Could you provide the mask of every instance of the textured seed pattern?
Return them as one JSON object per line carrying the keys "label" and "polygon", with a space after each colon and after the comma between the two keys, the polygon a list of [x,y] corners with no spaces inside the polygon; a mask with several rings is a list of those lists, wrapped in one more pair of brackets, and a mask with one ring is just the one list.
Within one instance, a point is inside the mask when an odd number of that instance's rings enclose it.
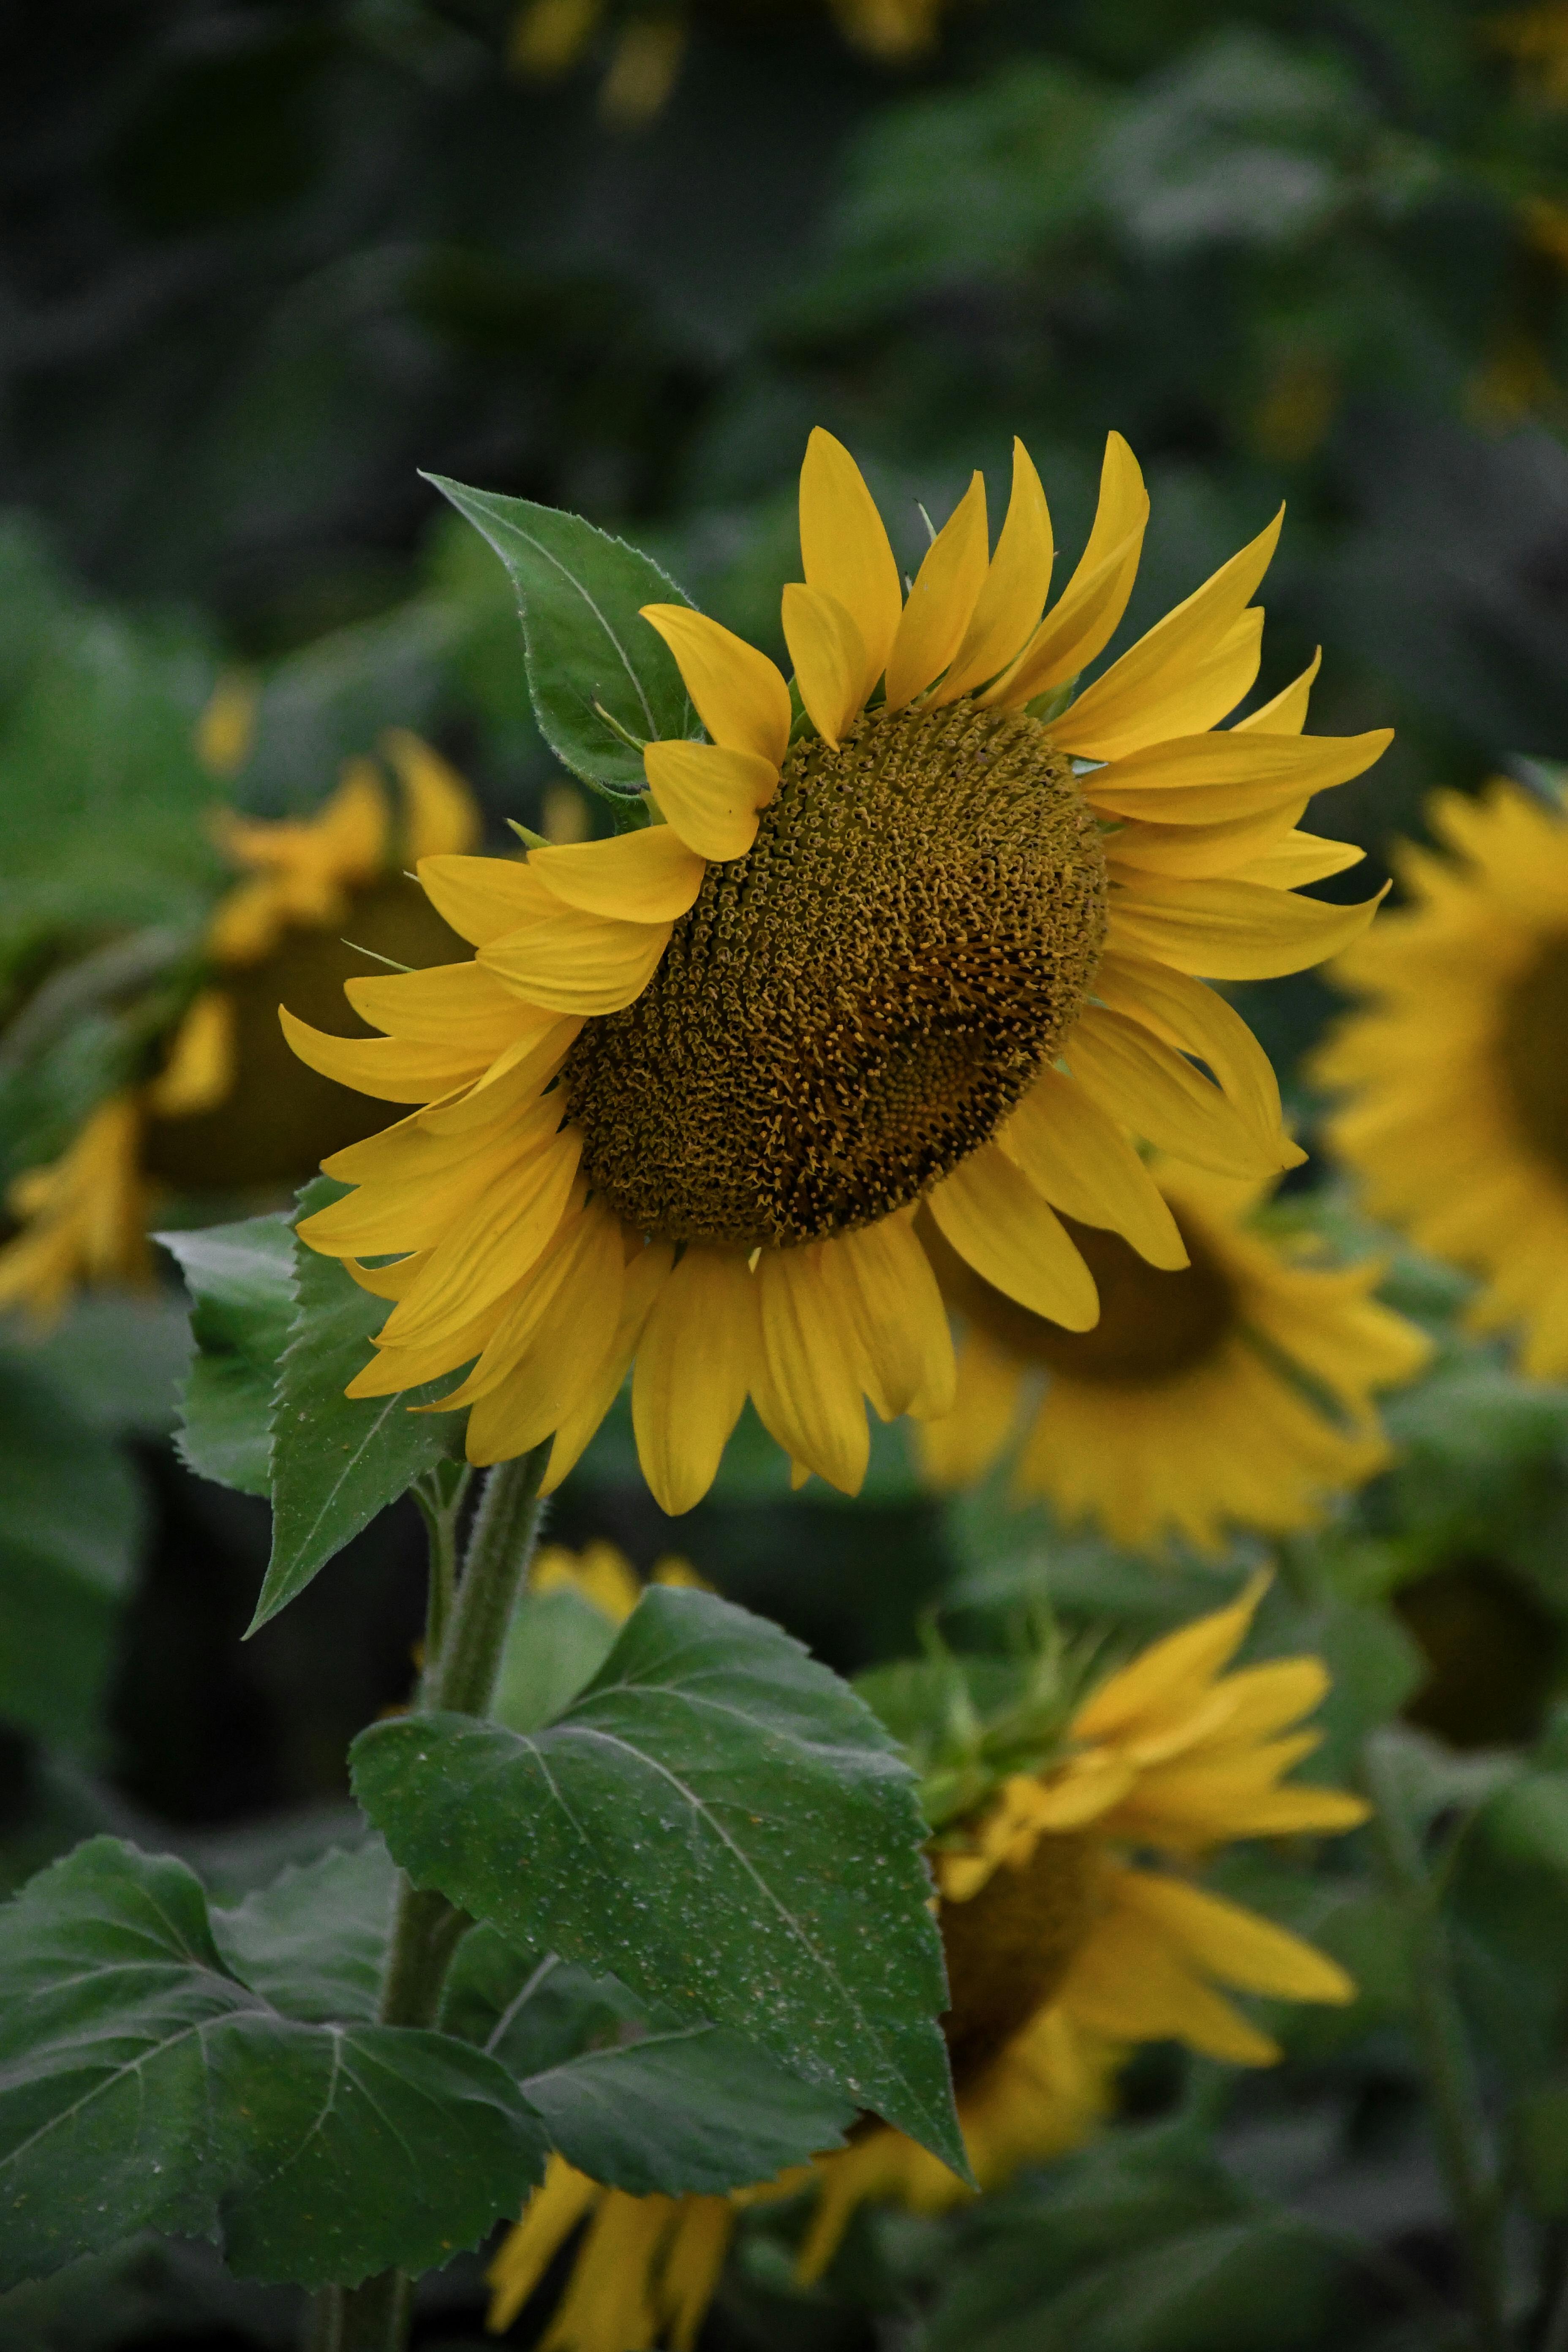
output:
{"label": "textured seed pattern", "polygon": [[796,746],[748,856],[710,867],[697,903],[677,926],[653,982],[631,1007],[587,1024],[564,1067],[570,1111],[584,1136],[584,1171],[629,1225],[666,1240],[787,1247],[858,1230],[913,1201],[985,1141],[1058,1047],[1093,981],[1106,926],[1106,877],[1099,835],[1063,758],[1032,720],[960,704],[944,712],[863,718],[837,752],[816,740]]}

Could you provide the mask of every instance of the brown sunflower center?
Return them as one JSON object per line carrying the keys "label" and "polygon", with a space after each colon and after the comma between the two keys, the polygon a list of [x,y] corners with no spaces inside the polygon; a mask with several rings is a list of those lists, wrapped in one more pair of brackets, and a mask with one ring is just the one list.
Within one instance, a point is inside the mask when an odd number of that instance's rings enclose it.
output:
{"label": "brown sunflower center", "polygon": [[952,2005],[942,2022],[958,2091],[970,2087],[1004,2048],[1054,1997],[1092,1921],[1099,1852],[1091,1840],[1079,1832],[1041,1836],[1029,1861],[1017,1869],[1003,1863],[970,1901],[941,1903],[939,1920],[949,1975]]}
{"label": "brown sunflower center", "polygon": [[1173,1379],[1211,1359],[1237,1323],[1237,1302],[1231,1278],[1188,1220],[1176,1219],[1192,1262],[1187,1268],[1167,1271],[1152,1266],[1116,1234],[1062,1219],[1095,1280],[1100,1301],[1100,1319],[1092,1329],[1075,1334],[1026,1309],[991,1286],[962,1260],[922,1212],[919,1234],[948,1300],[959,1312],[1015,1356],[1075,1380],[1110,1386],[1143,1386]]}
{"label": "brown sunflower center", "polygon": [[1057,1047],[1092,981],[1105,929],[1105,867],[1098,834],[1061,757],[1033,721],[959,704],[943,712],[865,719],[837,752],[816,740],[795,748],[748,856],[710,867],[695,907],[678,924],[653,981],[631,1007],[586,1025],[564,1066],[570,1112],[584,1135],[584,1171],[628,1224],[665,1239],[743,1246],[798,1244],[863,1228],[914,1200],[986,1140]]}
{"label": "brown sunflower center", "polygon": [[1549,940],[1511,988],[1505,1000],[1497,1053],[1504,1084],[1527,1142],[1560,1176],[1568,1177],[1568,935]]}
{"label": "brown sunflower center", "polygon": [[299,1181],[314,1171],[322,1158],[377,1130],[386,1122],[386,1107],[310,1069],[292,1054],[277,1015],[279,1002],[309,1024],[335,1035],[372,1034],[344,1001],[342,983],[378,968],[344,941],[416,967],[456,961],[468,950],[414,885],[399,877],[355,893],[341,923],[320,929],[290,925],[270,953],[253,964],[218,970],[213,980],[233,1003],[237,1079],[226,1098],[206,1111],[149,1121],[144,1150],[148,1172],[183,1190],[237,1190]]}

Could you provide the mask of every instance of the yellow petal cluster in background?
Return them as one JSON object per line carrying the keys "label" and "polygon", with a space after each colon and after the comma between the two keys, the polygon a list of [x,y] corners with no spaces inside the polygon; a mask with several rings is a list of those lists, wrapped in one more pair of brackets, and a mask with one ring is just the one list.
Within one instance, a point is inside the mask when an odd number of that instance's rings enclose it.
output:
{"label": "yellow petal cluster in background", "polygon": [[1423,1248],[1482,1276],[1485,1286],[1470,1310],[1476,1328],[1518,1333],[1522,1370],[1540,1378],[1568,1373],[1568,816],[1561,803],[1500,777],[1477,799],[1442,793],[1429,803],[1429,824],[1447,854],[1406,845],[1397,866],[1410,901],[1335,966],[1335,978],[1368,1001],[1316,1054],[1312,1075],[1345,1098],[1328,1129],[1337,1151],[1360,1176],[1371,1211],[1407,1231]]}
{"label": "yellow petal cluster in background", "polygon": [[790,686],[767,656],[683,604],[646,608],[678,664],[708,739],[647,745],[647,828],[510,861],[435,856],[418,869],[434,906],[477,950],[473,962],[350,983],[351,1003],[384,1037],[343,1042],[284,1015],[293,1046],[318,1071],[413,1109],[399,1124],[325,1163],[353,1192],[300,1227],[395,1306],[351,1394],[386,1395],[468,1368],[437,1409],[469,1408],[468,1458],[490,1464],[554,1438],[546,1492],[572,1468],[629,1371],[644,1474],[664,1509],[682,1512],[704,1495],[748,1395],[796,1471],[857,1492],[868,1462],[867,1401],[882,1418],[950,1412],[955,1375],[947,1318],[914,1218],[918,1209],[973,1274],[1034,1315],[1086,1332],[1100,1311],[1093,1276],[1064,1219],[1117,1234],[1154,1266],[1185,1265],[1182,1234],[1136,1144],[1228,1180],[1267,1180],[1295,1162],[1272,1070],[1242,1020],[1199,976],[1247,979],[1307,968],[1360,936],[1376,905],[1331,906],[1296,892],[1360,854],[1297,829],[1311,796],[1368,767],[1389,737],[1304,737],[1311,669],[1245,721],[1220,727],[1256,681],[1263,614],[1251,601],[1276,545],[1279,519],[1079,694],[1071,686],[1117,629],[1135,578],[1150,503],[1131,450],[1112,434],[1089,545],[1054,604],[1051,518],[1028,453],[1015,444],[1011,502],[993,551],[979,474],[929,550],[907,594],[880,515],[849,453],[815,431],[800,478],[801,581],[784,587],[782,615],[805,721],[793,726]]}
{"label": "yellow petal cluster in background", "polygon": [[[689,37],[689,10],[684,0],[665,0],[658,7],[621,8],[612,0],[525,0],[513,20],[510,47],[510,64],[527,78],[551,79],[569,70],[583,58],[602,32],[607,37],[606,57],[598,110],[605,121],[626,130],[643,125],[660,114],[679,82]],[[793,0],[796,17],[829,16],[850,45],[892,65],[910,61],[933,47],[944,0]],[[757,7],[756,0],[742,0],[733,13],[742,22],[748,13],[761,22],[787,12]]]}
{"label": "yellow petal cluster in background", "polygon": [[[1084,2139],[1110,2109],[1116,2068],[1137,2042],[1174,2038],[1208,2056],[1241,2065],[1270,2064],[1280,2050],[1228,1997],[1232,1992],[1342,2005],[1355,1990],[1340,1966],[1291,1932],[1194,1884],[1193,1865],[1236,1839],[1343,1832],[1367,1817],[1358,1797],[1285,1779],[1316,1743],[1316,1734],[1294,1728],[1325,1696],[1329,1678],[1320,1660],[1301,1656],[1232,1670],[1265,1585],[1257,1579],[1236,1602],[1157,1642],[1090,1693],[1071,1721],[1063,1755],[1037,1774],[1015,1776],[974,1819],[943,1833],[933,1852],[952,2005],[945,2021],[961,2122],[975,2178],[985,2189]],[[735,2217],[750,2204],[805,2193],[813,2200],[797,2262],[803,2284],[821,2276],[859,2204],[879,2200],[933,2213],[971,2193],[934,2158],[900,2134],[868,2118],[843,2147],[732,2198],[637,2198],[595,2184],[559,2159],[492,2265],[491,2328],[509,2326],[574,2229],[591,2216],[565,2294],[541,2342],[541,2352],[616,2352],[656,2343],[689,2352],[717,2284]]]}
{"label": "yellow petal cluster in background", "polygon": [[[266,822],[221,811],[214,830],[241,877],[215,908],[203,946],[197,991],[158,1048],[161,1067],[98,1107],[58,1161],[25,1172],[11,1185],[6,1206],[22,1229],[0,1252],[0,1309],[21,1307],[40,1323],[55,1318],[80,1285],[145,1282],[152,1275],[146,1235],[156,1201],[171,1188],[298,1181],[311,1172],[326,1137],[363,1131],[363,1107],[278,1053],[273,1007],[280,982],[322,993],[311,963],[323,961],[334,996],[347,959],[336,935],[351,919],[374,940],[437,954],[449,934],[399,876],[409,858],[466,850],[479,838],[479,814],[465,783],[428,745],[404,730],[388,730],[381,748],[400,788],[395,805],[373,761],[351,760],[337,789],[313,818]],[[226,681],[204,717],[197,740],[215,771],[235,766],[247,739],[249,697]]]}
{"label": "yellow petal cluster in background", "polygon": [[1380,1265],[1324,1268],[1244,1223],[1268,1186],[1165,1164],[1155,1171],[1189,1255],[1185,1267],[1153,1266],[1113,1234],[1073,1229],[1096,1276],[1102,1312],[1092,1330],[1074,1333],[1029,1312],[978,1279],[932,1233],[924,1238],[961,1328],[954,1412],[917,1426],[923,1471],[938,1487],[958,1488],[986,1474],[1010,1444],[1023,1414],[1026,1433],[1013,1479],[1018,1496],[1047,1497],[1066,1522],[1091,1518],[1122,1546],[1149,1547],[1175,1533],[1203,1550],[1217,1549],[1234,1526],[1279,1534],[1317,1524],[1328,1496],[1360,1485],[1387,1465],[1392,1452],[1380,1428],[1373,1391],[1414,1378],[1432,1352],[1421,1330],[1375,1300]]}

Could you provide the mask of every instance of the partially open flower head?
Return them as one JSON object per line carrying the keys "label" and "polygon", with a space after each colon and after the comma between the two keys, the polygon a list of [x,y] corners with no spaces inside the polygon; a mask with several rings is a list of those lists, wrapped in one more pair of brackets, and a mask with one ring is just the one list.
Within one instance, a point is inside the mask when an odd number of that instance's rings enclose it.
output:
{"label": "partially open flower head", "polygon": [[[1340,1966],[1293,1934],[1195,1883],[1196,1864],[1236,1839],[1341,1832],[1365,1819],[1366,1806],[1345,1792],[1286,1780],[1317,1737],[1295,1728],[1326,1695],[1328,1675],[1318,1659],[1300,1656],[1233,1670],[1266,1583],[1257,1579],[1236,1602],[1168,1636],[1091,1686],[1052,1650],[1021,1670],[1016,1698],[986,1721],[973,1712],[938,1661],[923,1672],[928,1732],[913,1745],[937,1827],[932,1850],[952,2003],[944,2021],[961,2121],[976,2181],[987,2189],[1082,2141],[1110,2112],[1117,2068],[1138,2042],[1174,2039],[1212,2058],[1254,2067],[1276,2061],[1279,2047],[1229,1995],[1342,2005],[1355,1990]],[[559,2160],[492,2268],[492,2327],[509,2326],[574,2228],[591,2216],[567,2292],[541,2343],[541,2352],[623,2352],[633,2343],[689,2351],[716,2284],[736,2213],[763,2201],[805,2193],[811,2201],[797,2266],[804,2283],[822,2275],[858,2206],[870,2200],[937,2213],[971,2193],[939,2160],[896,2131],[868,2118],[842,2148],[731,2198],[640,2199],[598,2187]],[[868,1696],[899,1693],[889,1723],[908,1733],[910,1681],[897,1671],[868,1678]]]}
{"label": "partially open flower head", "polygon": [[[275,1010],[280,989],[325,1021],[342,1020],[344,976],[382,954],[417,964],[451,951],[459,942],[401,870],[414,856],[469,848],[479,835],[479,814],[466,785],[428,746],[404,730],[388,730],[381,746],[399,788],[394,800],[372,761],[349,761],[338,788],[313,818],[268,821],[221,812],[214,830],[239,876],[214,910],[199,956],[196,990],[144,1048],[145,1075],[97,1107],[58,1160],[26,1171],[12,1186],[6,1204],[22,1229],[0,1253],[0,1307],[23,1306],[36,1319],[51,1320],[82,1284],[144,1282],[152,1276],[146,1233],[156,1198],[165,1190],[231,1192],[299,1182],[329,1150],[367,1130],[367,1106],[348,1088],[301,1066],[279,1038]],[[203,755],[216,768],[239,737],[246,717],[226,684],[201,724]]]}
{"label": "partially open flower head", "polygon": [[1131,1139],[1229,1176],[1265,1177],[1295,1161],[1271,1070],[1238,1015],[1197,980],[1300,970],[1361,933],[1373,911],[1300,898],[1294,886],[1355,856],[1295,830],[1310,794],[1366,767],[1388,737],[1302,738],[1310,674],[1231,730],[1211,731],[1255,679],[1262,614],[1249,604],[1277,538],[1276,522],[1073,700],[1068,689],[1116,629],[1136,572],[1148,501],[1127,446],[1112,436],[1089,547],[1044,618],[1053,548],[1044,495],[1020,444],[1007,517],[992,553],[979,475],[930,549],[906,598],[883,522],[848,453],[816,432],[801,478],[802,581],[783,591],[795,692],[768,657],[684,604],[644,608],[672,652],[708,738],[647,743],[646,828],[517,860],[427,857],[419,874],[436,907],[478,950],[473,962],[353,984],[352,1000],[385,1038],[344,1045],[285,1016],[296,1049],[325,1073],[422,1109],[326,1164],[356,1191],[300,1227],[310,1245],[346,1259],[400,1258],[359,1278],[396,1302],[351,1394],[389,1394],[470,1365],[440,1409],[469,1408],[468,1458],[493,1463],[556,1436],[547,1486],[575,1461],[635,1360],[633,1412],[643,1467],[663,1507],[681,1512],[705,1494],[747,1395],[796,1467],[853,1493],[868,1463],[867,1398],[884,1418],[949,1412],[955,1373],[946,1318],[915,1214],[1002,1295],[1075,1332],[1099,1317],[1095,1278],[1058,1211],[1169,1268],[1187,1262],[1181,1232]]}
{"label": "partially open flower head", "polygon": [[1153,1547],[1176,1533],[1202,1550],[1218,1549],[1235,1526],[1278,1534],[1316,1524],[1329,1497],[1373,1477],[1392,1457],[1373,1402],[1375,1390],[1415,1377],[1431,1352],[1424,1333],[1374,1298],[1381,1265],[1325,1266],[1307,1239],[1293,1246],[1248,1218],[1272,1183],[1229,1180],[1171,1162],[1153,1171],[1187,1250],[1184,1267],[1152,1265],[1117,1234],[1067,1223],[1097,1282],[1101,1315],[1091,1330],[1072,1332],[1016,1303],[975,1274],[931,1229],[921,1236],[961,1328],[955,1411],[920,1428],[921,1463],[934,1485],[959,1488],[984,1475],[1024,1427],[1013,1483],[1020,1497],[1045,1496],[1067,1522],[1092,1517],[1120,1544]]}
{"label": "partially open flower head", "polygon": [[1398,866],[1411,903],[1339,963],[1334,976],[1368,1001],[1317,1054],[1313,1075],[1346,1098],[1328,1129],[1336,1149],[1361,1178],[1369,1206],[1431,1251],[1482,1276],[1485,1286],[1470,1313],[1477,1328],[1518,1333],[1523,1370],[1542,1379],[1568,1374],[1568,814],[1562,805],[1500,778],[1477,800],[1445,792],[1430,803],[1429,822],[1449,856],[1406,845]]}

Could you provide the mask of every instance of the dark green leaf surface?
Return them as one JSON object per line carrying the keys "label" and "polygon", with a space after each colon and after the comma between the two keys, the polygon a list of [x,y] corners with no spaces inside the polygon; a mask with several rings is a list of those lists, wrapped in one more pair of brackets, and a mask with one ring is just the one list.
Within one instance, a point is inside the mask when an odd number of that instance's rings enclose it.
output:
{"label": "dark green leaf surface", "polygon": [[310,2022],[374,2017],[395,1890],[395,1871],[381,1840],[373,1837],[353,1851],[334,1850],[306,1864],[287,1866],[271,1884],[252,1893],[236,1908],[212,1910],[214,1939],[229,1968],[256,1991],[289,2016]]}
{"label": "dark green leaf surface", "polygon": [[[265,1622],[306,1586],[324,1564],[422,1474],[460,1449],[465,1416],[419,1413],[409,1410],[449,1388],[447,1379],[389,1398],[347,1399],[342,1391],[373,1354],[371,1340],[390,1310],[387,1302],[360,1288],[339,1265],[290,1236],[294,1313],[277,1373],[271,1421],[273,1549],[252,1629]],[[319,1177],[300,1195],[300,1214],[308,1215],[341,1195],[343,1188]]]}
{"label": "dark green leaf surface", "polygon": [[289,1276],[294,1244],[289,1217],[279,1213],[210,1228],[165,1232],[156,1236],[177,1260],[192,1297],[191,1326],[197,1350],[180,1394],[182,1422],[175,1442],[184,1460],[199,1475],[255,1496],[268,1494],[269,1419],[273,1387],[293,1311]]}
{"label": "dark green leaf surface", "polygon": [[533,1732],[562,1713],[599,1669],[615,1643],[617,1629],[612,1619],[575,1592],[565,1589],[543,1593],[523,1592],[509,1627],[496,1691],[489,1712],[513,1730]]}
{"label": "dark green leaf surface", "polygon": [[233,2267],[260,2280],[351,2284],[399,2260],[422,2270],[478,2240],[502,2212],[513,2210],[541,2172],[543,2137],[498,2062],[444,2035],[354,2022],[310,2024],[285,2015],[231,1969],[215,1941],[200,1885],[184,1865],[98,1837],[41,1875],[0,1913],[0,1966],[7,1990],[0,2036],[0,2284],[35,2277],[148,2227],[218,2240]]}
{"label": "dark green leaf surface", "polygon": [[142,1530],[142,1501],[137,1483],[114,1442],[79,1417],[65,1397],[22,1356],[0,1355],[0,1718],[68,1745],[90,1741],[95,1734],[122,1596],[131,1580]]}
{"label": "dark green leaf surface", "polygon": [[868,1710],[783,1633],[707,1594],[648,1590],[598,1675],[559,1722],[531,1736],[448,1713],[373,1725],[352,1750],[356,1791],[404,1869],[520,1942],[616,1976],[681,2020],[732,2025],[804,2077],[875,2110],[959,2167],[964,2163],[937,2021],[945,1995],[913,1781]]}
{"label": "dark green leaf surface", "polygon": [[714,2193],[772,2178],[782,2168],[839,2144],[856,2112],[849,2103],[803,2083],[735,2032],[706,2024],[684,2025],[637,2000],[614,1979],[597,1978],[552,1958],[522,1959],[492,1928],[479,1927],[460,1947],[441,2019],[444,2027],[474,2042],[504,2064],[548,2126],[553,2146],[588,2176],[635,2194]]}
{"label": "dark green leaf surface", "polygon": [[651,559],[572,514],[430,477],[434,484],[489,541],[506,565],[520,599],[530,685],[542,732],[565,765],[587,780],[625,792],[643,789],[642,761],[593,709],[598,701],[637,741],[693,735],[698,727],[678,668],[661,637],[638,614],[644,604],[690,601]]}

